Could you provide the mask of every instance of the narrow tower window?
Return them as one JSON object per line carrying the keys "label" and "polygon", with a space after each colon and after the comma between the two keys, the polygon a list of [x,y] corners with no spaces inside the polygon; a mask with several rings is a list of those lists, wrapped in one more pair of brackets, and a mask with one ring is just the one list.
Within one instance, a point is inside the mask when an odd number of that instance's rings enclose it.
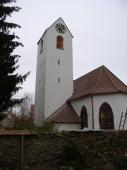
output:
{"label": "narrow tower window", "polygon": [[58,58],[58,65],[60,65],[60,60]]}
{"label": "narrow tower window", "polygon": [[40,51],[41,54],[43,51],[43,40],[41,40]]}
{"label": "narrow tower window", "polygon": [[60,78],[58,78],[58,83],[60,83]]}
{"label": "narrow tower window", "polygon": [[62,36],[57,36],[56,48],[57,47],[59,49],[63,49],[64,47],[64,40]]}

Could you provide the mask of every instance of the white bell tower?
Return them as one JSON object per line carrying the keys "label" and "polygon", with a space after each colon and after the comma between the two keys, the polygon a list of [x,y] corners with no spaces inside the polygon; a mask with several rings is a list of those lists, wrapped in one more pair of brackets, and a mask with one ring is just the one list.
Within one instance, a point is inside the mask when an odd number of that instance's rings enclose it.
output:
{"label": "white bell tower", "polygon": [[35,118],[35,124],[40,125],[44,120],[46,118],[52,114],[55,111],[63,104],[65,103],[68,98],[72,96],[73,90],[73,71],[72,50],[72,39],[73,37],[71,33],[62,18],[60,18],[56,21],[48,28],[46,30],[42,36],[38,43],[37,64],[36,80],[35,101],[35,111],[36,109]]}

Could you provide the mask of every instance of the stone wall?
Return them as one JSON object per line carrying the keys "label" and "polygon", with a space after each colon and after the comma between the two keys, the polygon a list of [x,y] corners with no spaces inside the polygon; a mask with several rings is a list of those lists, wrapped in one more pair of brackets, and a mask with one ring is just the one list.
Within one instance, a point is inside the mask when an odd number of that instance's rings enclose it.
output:
{"label": "stone wall", "polygon": [[90,132],[85,132],[51,133],[38,133],[40,134],[35,133],[29,134],[25,133],[15,134],[0,134],[0,170],[55,170],[57,166],[57,157],[61,150],[66,140],[71,140],[80,147],[82,151],[86,156],[86,169],[93,170],[114,170],[115,163],[122,159],[126,159],[127,151],[127,131],[117,131],[105,132],[101,131],[95,132],[89,131]]}

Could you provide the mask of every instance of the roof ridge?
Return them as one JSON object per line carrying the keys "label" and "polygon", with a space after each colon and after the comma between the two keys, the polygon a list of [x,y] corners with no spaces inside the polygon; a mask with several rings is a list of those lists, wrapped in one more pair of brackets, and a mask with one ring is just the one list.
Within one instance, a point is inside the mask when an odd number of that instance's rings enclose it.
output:
{"label": "roof ridge", "polygon": [[[116,89],[117,90],[119,90],[119,87],[118,89],[115,83],[112,79],[109,73],[107,68],[105,68],[105,70],[109,79],[112,83],[113,85]],[[112,72],[111,71],[111,73],[112,73]],[[114,75],[114,74],[113,73],[113,75]]]}
{"label": "roof ridge", "polygon": [[78,116],[78,114],[72,105],[70,101],[65,102],[68,104],[77,116]]}
{"label": "roof ridge", "polygon": [[[45,119],[46,123],[48,121],[57,122],[62,123],[60,122],[64,123],[68,122],[66,123],[80,123],[80,119],[78,115],[72,106],[70,101],[66,101],[66,103],[61,106],[63,107],[58,108],[57,111],[56,111],[49,116],[49,117]],[[68,121],[67,119],[68,116]],[[64,110],[61,110],[62,109]]]}
{"label": "roof ridge", "polygon": [[106,67],[107,71],[111,72],[112,75],[113,74],[114,77],[121,83],[126,87],[127,87],[127,86],[120,78],[119,80],[119,76],[118,78],[114,73],[112,73],[112,71],[111,71],[107,68]]}
{"label": "roof ridge", "polygon": [[74,81],[78,80],[88,75],[101,67],[103,66],[100,66],[100,67],[93,69],[95,70],[90,71],[85,74],[83,74],[83,75],[79,77],[72,81]]}
{"label": "roof ridge", "polygon": [[96,90],[97,87],[100,81],[103,69],[104,69],[104,66],[101,66],[100,71],[97,82],[96,81],[95,87],[90,91],[91,95],[93,91]]}
{"label": "roof ridge", "polygon": [[46,121],[51,118],[57,115],[58,114],[58,110],[62,109],[66,104],[66,102],[57,109],[50,115],[46,118],[45,119]]}

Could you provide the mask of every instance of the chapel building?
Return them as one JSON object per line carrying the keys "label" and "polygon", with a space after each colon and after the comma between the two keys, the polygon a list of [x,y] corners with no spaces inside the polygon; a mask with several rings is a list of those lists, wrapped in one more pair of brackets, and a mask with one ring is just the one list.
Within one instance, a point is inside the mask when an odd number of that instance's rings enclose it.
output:
{"label": "chapel building", "polygon": [[73,80],[73,63],[72,40],[73,36],[65,23],[62,18],[58,18],[49,28],[48,27],[38,42],[37,66],[36,79],[35,102],[35,109],[34,120],[36,125],[40,125],[44,122],[52,122],[56,128],[60,131],[65,130],[63,131],[79,130],[85,128],[100,130],[117,130],[121,128],[126,128],[126,126],[123,127],[125,119],[125,114],[127,111],[127,86],[109,70],[105,66],[101,66],[94,70],[75,80]]}

